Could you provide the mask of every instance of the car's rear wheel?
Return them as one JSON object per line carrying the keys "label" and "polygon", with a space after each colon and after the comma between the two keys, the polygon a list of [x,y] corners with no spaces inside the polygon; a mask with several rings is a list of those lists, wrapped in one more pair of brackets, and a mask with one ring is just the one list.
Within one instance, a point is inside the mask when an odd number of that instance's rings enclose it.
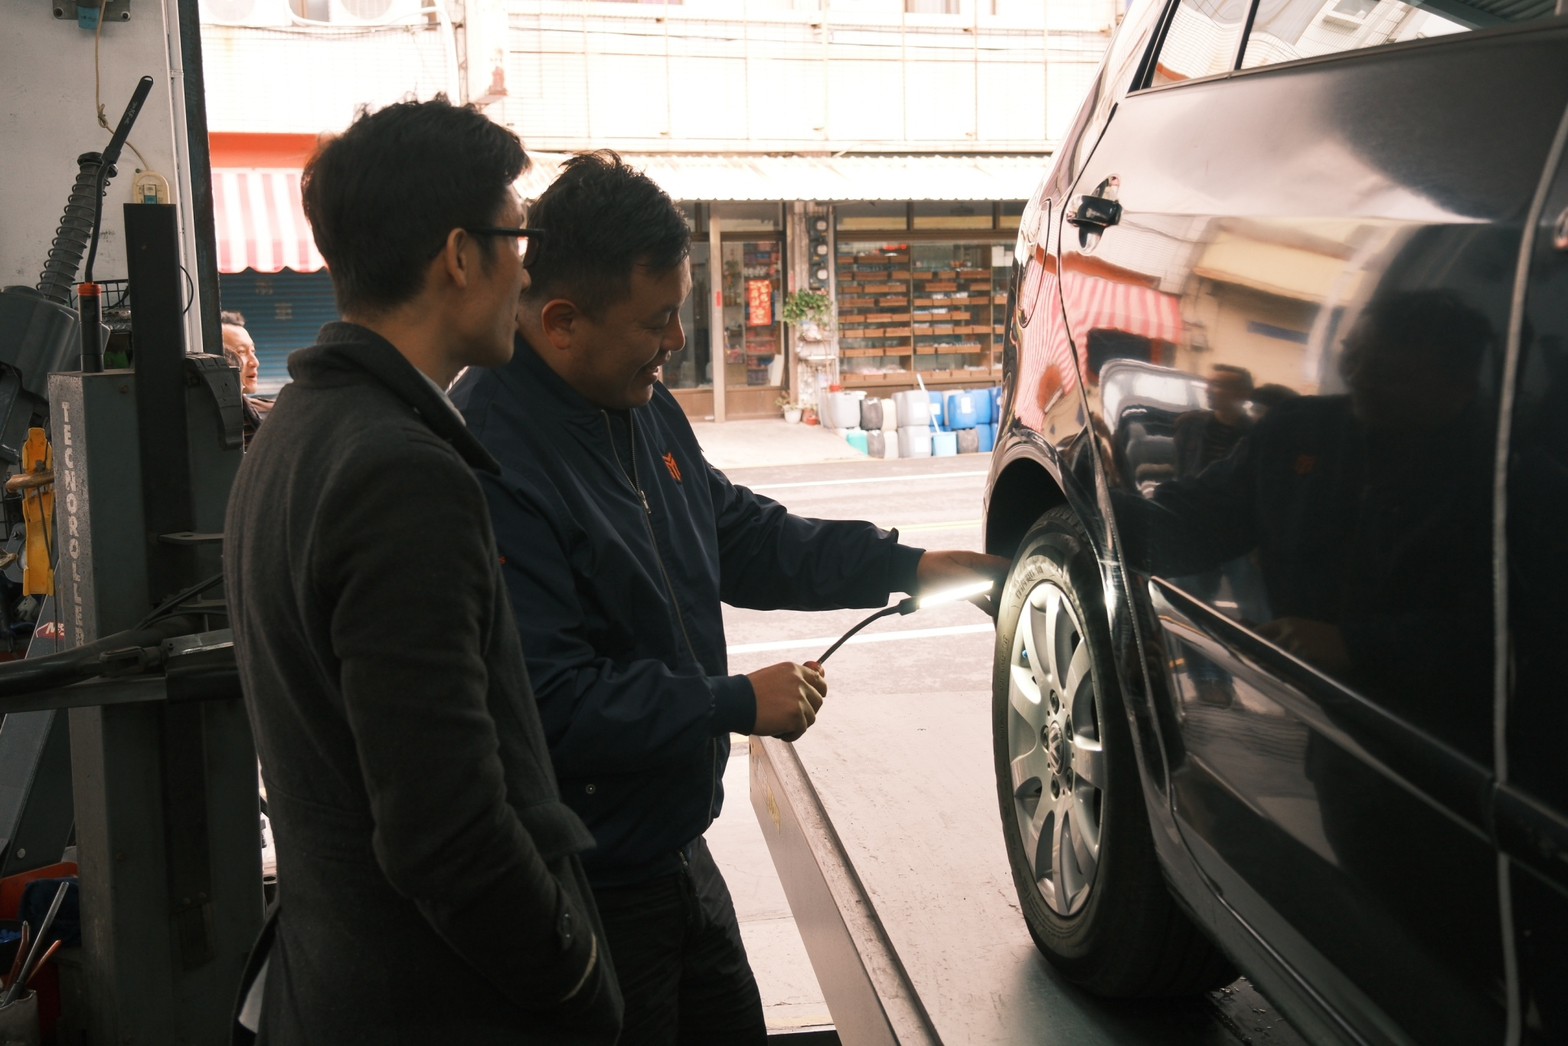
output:
{"label": "car's rear wheel", "polygon": [[1040,951],[1071,980],[1098,994],[1117,997],[1182,995],[1220,986],[1235,978],[1235,970],[1180,910],[1169,893],[1155,857],[1129,729],[1111,662],[1102,584],[1089,538],[1072,512],[1063,506],[1046,513],[1023,539],[999,608],[993,684],[993,736],[999,804],[1011,871],[1028,928]]}

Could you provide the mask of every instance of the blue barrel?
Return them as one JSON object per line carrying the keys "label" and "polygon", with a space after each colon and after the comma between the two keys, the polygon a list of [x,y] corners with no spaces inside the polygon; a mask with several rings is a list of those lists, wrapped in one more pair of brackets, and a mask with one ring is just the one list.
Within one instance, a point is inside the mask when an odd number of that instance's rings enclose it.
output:
{"label": "blue barrel", "polygon": [[994,450],[996,426],[989,424],[982,424],[975,427],[979,437],[979,444],[978,451],[983,452],[989,452]]}
{"label": "blue barrel", "polygon": [[957,445],[958,433],[950,431],[939,431],[931,433],[931,452],[933,457],[956,456],[958,450]]}
{"label": "blue barrel", "polygon": [[[945,428],[956,431],[974,428],[984,417],[989,417],[991,406],[988,394],[982,392],[963,391],[948,394],[946,398]],[[982,397],[984,397],[984,406],[982,409]]]}
{"label": "blue barrel", "polygon": [[990,389],[991,405],[991,423],[994,425],[999,425],[1001,420],[1003,397],[1003,386],[995,386]]}
{"label": "blue barrel", "polygon": [[864,454],[868,452],[868,437],[866,431],[858,428],[852,428],[845,431],[845,439],[851,447]]}
{"label": "blue barrel", "polygon": [[943,394],[936,392],[928,392],[931,427],[935,430],[948,430],[944,406],[944,399]]}

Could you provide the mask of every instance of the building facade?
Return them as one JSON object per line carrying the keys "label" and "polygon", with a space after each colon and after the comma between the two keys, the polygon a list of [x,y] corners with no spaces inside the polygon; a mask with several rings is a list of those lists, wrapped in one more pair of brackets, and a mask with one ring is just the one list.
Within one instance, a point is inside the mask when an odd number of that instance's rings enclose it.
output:
{"label": "building facade", "polygon": [[[519,187],[526,197],[543,190],[566,155],[583,149],[614,148],[679,200],[694,228],[693,292],[686,309],[687,349],[667,367],[666,382],[693,417],[735,418],[774,414],[781,400],[811,401],[827,383],[890,391],[915,385],[986,385],[996,381],[1012,246],[1022,208],[1089,84],[1121,8],[1115,0],[696,0],[659,3],[570,0],[204,0],[210,126],[219,181],[219,231],[225,305],[245,311],[264,356],[263,379],[282,381],[281,357],[314,335],[312,324],[331,311],[325,278],[295,279],[320,267],[298,213],[284,214],[317,131],[346,125],[356,106],[436,93],[474,102],[521,135],[537,164]],[[809,288],[831,296],[834,318],[822,340],[807,341],[780,320],[786,295]]]}

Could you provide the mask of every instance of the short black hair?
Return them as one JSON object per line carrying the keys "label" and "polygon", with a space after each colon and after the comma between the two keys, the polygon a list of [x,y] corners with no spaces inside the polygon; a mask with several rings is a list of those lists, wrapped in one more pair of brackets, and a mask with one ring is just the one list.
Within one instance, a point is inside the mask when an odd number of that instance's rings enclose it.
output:
{"label": "short black hair", "polygon": [[1275,383],[1268,383],[1256,387],[1251,394],[1251,401],[1255,406],[1268,409],[1299,396],[1298,392],[1286,385]]}
{"label": "short black hair", "polygon": [[616,152],[605,150],[574,155],[564,163],[558,177],[530,208],[528,223],[548,233],[529,269],[531,283],[524,300],[537,304],[561,297],[568,298],[588,316],[597,317],[629,289],[634,265],[644,265],[657,275],[670,271],[690,256],[691,232],[687,219],[670,197],[643,173],[625,164]]}
{"label": "short black hair", "polygon": [[1249,369],[1237,365],[1222,363],[1217,363],[1213,365],[1211,377],[1228,377],[1233,378],[1241,382],[1248,394],[1253,390],[1253,376]]}
{"label": "short black hair", "polygon": [[378,312],[410,300],[418,293],[426,268],[453,228],[491,226],[514,181],[530,165],[517,136],[470,105],[454,106],[442,94],[427,102],[398,102],[372,113],[362,108],[347,131],[325,143],[306,165],[302,181],[303,208],[318,247],[328,266],[340,312]]}
{"label": "short black hair", "polygon": [[1493,327],[1483,314],[1446,288],[1389,292],[1373,298],[1366,306],[1352,331],[1352,337],[1373,343],[1419,350],[1431,366],[1457,377],[1474,378],[1483,356],[1494,340]]}
{"label": "short black hair", "polygon": [[230,325],[244,328],[246,325],[246,321],[242,313],[235,310],[224,310],[220,312],[220,324],[225,325]]}

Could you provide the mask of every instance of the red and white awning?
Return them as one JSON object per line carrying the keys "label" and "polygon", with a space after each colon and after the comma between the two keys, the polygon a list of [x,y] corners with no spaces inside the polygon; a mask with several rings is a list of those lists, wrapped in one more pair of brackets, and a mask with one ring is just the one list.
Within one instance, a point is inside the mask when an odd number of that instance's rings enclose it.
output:
{"label": "red and white awning", "polygon": [[250,269],[268,274],[285,269],[313,273],[326,267],[317,249],[302,211],[299,170],[279,169],[216,169],[212,175],[218,268],[225,275]]}
{"label": "red and white awning", "polygon": [[1179,298],[1140,284],[1127,283],[1081,274],[1068,274],[1062,283],[1065,311],[1073,336],[1082,345],[1091,331],[1108,329],[1128,333],[1159,342],[1178,343],[1183,331]]}

